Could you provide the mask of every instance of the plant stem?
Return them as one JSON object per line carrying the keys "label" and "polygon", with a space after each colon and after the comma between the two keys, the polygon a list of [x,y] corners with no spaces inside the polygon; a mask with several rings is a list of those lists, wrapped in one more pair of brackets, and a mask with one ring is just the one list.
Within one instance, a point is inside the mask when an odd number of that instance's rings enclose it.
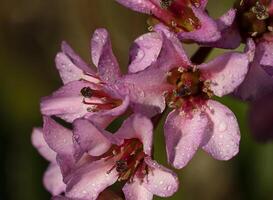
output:
{"label": "plant stem", "polygon": [[213,48],[211,47],[200,47],[193,55],[191,58],[191,61],[195,64],[202,64],[206,59],[211,52]]}

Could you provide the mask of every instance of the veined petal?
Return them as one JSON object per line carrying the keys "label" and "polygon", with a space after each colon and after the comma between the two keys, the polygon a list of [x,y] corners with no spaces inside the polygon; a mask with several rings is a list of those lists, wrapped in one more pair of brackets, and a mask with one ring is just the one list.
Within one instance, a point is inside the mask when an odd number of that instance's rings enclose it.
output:
{"label": "veined petal", "polygon": [[55,164],[50,164],[44,175],[43,180],[44,185],[47,190],[53,195],[58,195],[65,191],[65,188],[66,186],[63,181],[62,175],[60,169],[58,165],[54,163]]}
{"label": "veined petal", "polygon": [[239,152],[240,132],[239,127],[235,115],[227,107],[216,101],[212,100],[208,100],[207,105],[206,111],[210,118],[213,123],[213,127],[212,134],[210,139],[202,148],[216,159],[221,160],[228,160],[235,156]]}
{"label": "veined petal", "polygon": [[211,132],[211,122],[206,114],[200,111],[194,111],[190,113],[180,114],[178,110],[173,110],[168,116],[165,123],[164,130],[168,160],[175,168],[182,168],[187,165],[187,164],[192,158],[199,147],[206,139],[207,135]]}
{"label": "veined petal", "polygon": [[153,198],[153,194],[148,190],[144,187],[140,179],[136,177],[135,176],[132,182],[127,182],[123,188],[123,190],[122,188],[126,200],[152,200]]}
{"label": "veined petal", "polygon": [[162,197],[167,197],[171,196],[178,190],[179,184],[178,178],[176,174],[170,170],[159,164],[155,161],[148,157],[147,158],[146,156],[145,161],[149,168],[149,171],[143,181],[143,186],[149,191],[153,194]]}
{"label": "veined petal", "polygon": [[115,170],[109,171],[114,165],[115,164],[113,160],[112,159],[108,160],[102,159],[101,160],[95,161],[87,164],[83,166],[74,172],[70,180],[67,185],[66,194],[66,196],[70,198],[81,199],[96,200],[99,194],[105,189],[109,186],[115,183],[118,178],[118,172]]}
{"label": "veined petal", "polygon": [[211,82],[210,88],[215,95],[221,97],[234,91],[243,81],[248,71],[248,65],[252,60],[255,48],[252,40],[249,40],[247,53],[237,53],[239,52],[231,53],[227,53],[223,55],[218,57],[209,63],[200,65],[199,67],[202,73],[203,78]]}
{"label": "veined petal", "polygon": [[50,115],[55,115],[71,123],[74,119],[82,117],[87,113],[88,113],[87,108],[90,106],[83,103],[83,97],[81,93],[81,89],[85,87],[90,87],[91,89],[95,89],[95,85],[85,81],[74,81],[65,85],[58,90],[54,92],[51,96],[43,98],[41,102],[41,111],[43,115],[52,116]]}
{"label": "veined petal", "polygon": [[116,1],[124,6],[129,8],[135,11],[143,13],[150,14],[151,10],[154,9],[155,5],[154,5],[148,0],[116,0]]}
{"label": "veined petal", "polygon": [[127,139],[136,138],[140,140],[143,144],[143,149],[146,155],[151,155],[152,144],[153,140],[153,125],[151,121],[151,120],[144,116],[139,114],[133,114],[133,115],[128,118],[128,119],[124,121],[120,129],[116,132],[115,137],[117,137],[121,139]]}
{"label": "veined petal", "polygon": [[211,18],[207,15],[207,14],[203,9],[199,9],[194,7],[192,7],[192,9],[195,15],[200,21],[201,27],[198,29],[194,31],[188,32],[180,32],[178,35],[179,39],[183,40],[188,39],[193,40],[199,42],[213,42],[218,40],[221,36],[219,31],[218,31],[216,22]]}
{"label": "veined petal", "polygon": [[98,29],[94,32],[93,37],[91,43],[91,49],[93,63],[98,67],[98,73],[101,80],[107,83],[116,81],[120,76],[120,71],[118,63],[112,51],[112,47],[109,34],[106,29]]}
{"label": "veined petal", "polygon": [[99,156],[103,154],[111,147],[111,143],[107,137],[93,124],[89,121],[85,119],[78,119],[73,122],[74,131],[73,132],[73,137],[75,141],[75,145],[76,149],[79,152],[75,153],[81,155],[85,152],[87,152],[92,156]]}
{"label": "veined petal", "polygon": [[155,32],[151,32],[153,33],[147,33],[143,35],[136,39],[130,49],[130,64],[128,68],[129,73],[133,73],[144,70],[147,67],[156,60],[160,52],[162,45],[162,40],[159,34]]}
{"label": "veined petal", "polygon": [[72,155],[73,153],[73,146],[72,135],[72,131],[62,126],[53,120],[52,118],[48,117],[45,116],[43,119],[44,123],[43,130],[44,137],[49,147],[57,153],[60,154],[68,155]]}
{"label": "veined petal", "polygon": [[55,152],[51,149],[50,148],[46,142],[43,135],[43,131],[42,128],[34,128],[32,132],[31,140],[33,145],[44,158],[51,162],[56,162],[56,152]]}

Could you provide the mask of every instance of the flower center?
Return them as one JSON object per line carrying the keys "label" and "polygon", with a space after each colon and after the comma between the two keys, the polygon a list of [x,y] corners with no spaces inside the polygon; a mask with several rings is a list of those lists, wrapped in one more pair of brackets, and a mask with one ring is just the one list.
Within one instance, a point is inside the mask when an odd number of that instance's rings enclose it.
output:
{"label": "flower center", "polygon": [[108,173],[115,169],[118,172],[119,176],[118,180],[121,181],[132,180],[135,174],[138,172],[138,176],[141,178],[145,177],[143,176],[148,173],[148,168],[144,161],[144,159],[146,155],[143,151],[143,145],[138,139],[132,138],[134,139],[128,139],[124,140],[124,142],[121,146],[113,145],[111,149],[104,155],[101,157],[107,157],[107,160],[113,158],[114,158],[115,162],[114,166],[110,169],[109,169]]}
{"label": "flower center", "polygon": [[205,81],[201,80],[201,77],[200,72],[198,69],[190,68],[186,69],[182,68],[175,68],[168,73],[167,82],[172,85],[174,86],[174,90],[166,94],[166,100],[170,108],[182,108],[183,110],[188,109],[192,109],[199,105],[205,103],[203,102],[210,98],[214,95],[213,94],[212,92],[209,88],[209,84]]}
{"label": "flower center", "polygon": [[161,22],[173,29],[176,32],[185,31],[189,32],[200,28],[200,21],[195,15],[192,9],[192,6],[197,7],[201,6],[199,0],[160,0],[159,6],[157,2],[155,2],[159,0],[149,0],[158,8],[153,11],[152,10],[152,15],[155,17],[149,21],[150,25],[153,25],[159,22]]}
{"label": "flower center", "polygon": [[83,103],[90,106],[87,109],[88,112],[97,112],[103,110],[109,110],[119,106],[122,104],[122,101],[118,99],[113,98],[103,91],[101,90],[96,90],[92,89],[89,87],[83,87],[80,92],[83,97]]}
{"label": "flower center", "polygon": [[241,34],[244,37],[251,37],[256,38],[260,37],[265,33],[272,33],[273,31],[273,16],[270,16],[269,11],[268,13],[268,8],[270,1],[271,0],[237,0],[234,7],[238,10],[237,15],[237,21],[238,21]]}

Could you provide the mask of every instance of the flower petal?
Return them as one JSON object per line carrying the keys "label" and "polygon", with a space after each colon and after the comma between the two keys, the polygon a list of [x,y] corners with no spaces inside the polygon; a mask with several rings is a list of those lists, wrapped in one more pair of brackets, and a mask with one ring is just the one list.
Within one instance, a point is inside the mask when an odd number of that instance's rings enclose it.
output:
{"label": "flower petal", "polygon": [[44,185],[47,190],[53,195],[58,195],[65,191],[66,186],[63,181],[62,175],[59,166],[56,164],[50,164],[44,175],[43,180]]}
{"label": "flower petal", "polygon": [[237,27],[233,22],[235,18],[236,14],[236,10],[235,9],[231,9],[227,12],[217,20],[216,21],[216,22],[218,29],[221,33],[221,38],[215,42],[208,43],[204,43],[205,45],[213,47],[224,48],[229,49],[233,49],[237,48],[240,44],[242,39],[241,38],[239,31]]}
{"label": "flower petal", "polygon": [[235,156],[239,152],[240,132],[239,127],[235,115],[225,106],[218,102],[210,99],[207,103],[208,108],[206,108],[206,111],[213,123],[213,128],[212,135],[209,141],[202,148],[216,159],[221,160],[228,160]]}
{"label": "flower petal", "polygon": [[171,196],[178,190],[179,184],[178,178],[176,174],[170,170],[159,164],[155,161],[151,160],[148,156],[145,159],[146,164],[149,166],[149,171],[145,178],[144,179],[143,186],[153,194],[154,194],[161,197],[167,197]]}
{"label": "flower petal", "polygon": [[262,55],[260,63],[262,67],[266,72],[268,74],[272,77],[273,75],[273,49],[272,51],[273,47],[273,42],[263,42],[259,44],[260,48],[264,51]]}
{"label": "flower petal", "polygon": [[85,73],[94,74],[94,71],[80,58],[66,42],[62,42],[62,52],[59,52],[56,56],[55,60],[57,69],[58,69],[63,82],[65,84],[72,81],[79,80],[86,77]]}
{"label": "flower petal", "polygon": [[34,128],[32,132],[31,140],[33,145],[43,157],[49,161],[54,162],[56,162],[56,152],[55,152],[51,149],[50,148],[46,142],[43,135],[43,132],[42,128]]}
{"label": "flower petal", "polygon": [[81,93],[81,89],[85,87],[90,87],[91,89],[95,89],[93,84],[90,83],[85,81],[74,81],[65,85],[58,90],[54,92],[51,96],[43,98],[41,102],[41,111],[43,115],[52,116],[50,115],[55,115],[71,123],[74,119],[82,117],[88,113],[87,109],[88,105],[84,104],[83,101],[83,97]]}
{"label": "flower petal", "polygon": [[118,172],[115,170],[109,171],[113,166],[115,164],[113,160],[111,159],[108,160],[102,159],[101,160],[95,161],[87,164],[83,166],[74,172],[70,180],[67,185],[66,194],[67,197],[72,198],[81,199],[96,200],[99,194],[105,189],[109,186],[115,183],[118,177]]}
{"label": "flower petal", "polygon": [[135,11],[143,13],[149,14],[150,12],[154,7],[154,6],[150,1],[144,0],[116,0],[116,1],[124,6],[129,8]]}
{"label": "flower petal", "polygon": [[123,190],[125,197],[126,200],[152,200],[153,198],[153,194],[146,189],[143,185],[140,179],[136,177],[135,176],[132,182],[127,182],[123,188],[122,190]]}
{"label": "flower petal", "polygon": [[249,44],[247,48],[250,49],[245,53],[237,53],[239,52],[231,53],[227,53],[223,55],[218,57],[209,63],[200,65],[199,67],[202,72],[202,75],[205,80],[211,81],[210,88],[214,93],[215,95],[220,97],[230,93],[234,91],[243,81],[247,73],[249,64],[252,60],[254,51],[254,43],[250,40]]}
{"label": "flower petal", "polygon": [[211,123],[208,117],[205,113],[199,111],[195,111],[191,113],[187,114],[182,114],[177,110],[173,110],[168,116],[165,123],[164,130],[168,160],[175,168],[182,168],[187,165],[187,164],[192,158],[199,147],[204,141],[211,130]]}
{"label": "flower petal", "polygon": [[94,32],[93,37],[91,42],[91,46],[92,50],[91,49],[93,63],[98,67],[98,73],[101,80],[107,83],[109,82],[113,82],[119,78],[120,76],[120,71],[118,63],[112,51],[112,47],[109,34],[108,33],[106,29],[98,29]]}
{"label": "flower petal", "polygon": [[111,147],[111,143],[107,137],[107,136],[102,133],[96,126],[89,121],[85,119],[78,119],[73,122],[74,131],[73,132],[73,139],[75,140],[76,144],[76,150],[78,151],[77,155],[82,155],[84,152],[88,152],[90,155],[95,156],[99,156],[103,154]]}
{"label": "flower petal", "polygon": [[143,146],[145,154],[150,155],[151,155],[152,144],[153,140],[153,125],[151,121],[151,120],[144,116],[139,114],[132,114],[128,119],[124,121],[120,129],[116,132],[115,137],[122,139],[126,139],[137,138],[143,143]]}
{"label": "flower petal", "polygon": [[153,33],[147,33],[143,35],[136,39],[130,49],[130,64],[128,68],[129,73],[134,73],[140,71],[141,71],[147,67],[156,60],[160,52],[160,50],[162,46],[162,42],[161,38],[159,34],[155,32],[151,32]]}
{"label": "flower petal", "polygon": [[46,117],[46,115],[43,119],[44,123],[43,128],[43,132],[45,140],[50,148],[58,154],[71,155],[73,154],[73,146],[72,135],[72,131],[62,126],[49,117]]}
{"label": "flower petal", "polygon": [[273,79],[264,69],[261,65],[262,63],[265,64],[268,60],[270,63],[270,59],[266,60],[267,56],[265,55],[271,55],[268,53],[266,53],[265,49],[267,49],[266,45],[263,43],[258,43],[255,53],[255,55],[254,59],[249,68],[249,70],[243,82],[236,90],[234,94],[244,100],[253,100],[258,99],[272,92],[273,92]]}
{"label": "flower petal", "polygon": [[196,17],[200,20],[201,26],[200,28],[194,31],[188,32],[180,32],[178,35],[179,39],[184,40],[189,40],[187,39],[193,40],[197,42],[213,42],[218,40],[221,36],[219,31],[218,31],[216,22],[211,18],[207,15],[206,11],[203,10],[198,8],[192,7],[192,9]]}

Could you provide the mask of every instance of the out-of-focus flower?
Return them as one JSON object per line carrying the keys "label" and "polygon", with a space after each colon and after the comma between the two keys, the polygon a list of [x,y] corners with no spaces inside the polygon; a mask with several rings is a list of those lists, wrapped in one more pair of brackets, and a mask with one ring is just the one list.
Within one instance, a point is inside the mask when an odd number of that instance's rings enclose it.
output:
{"label": "out-of-focus flower", "polygon": [[119,67],[116,59],[112,51],[111,44],[108,32],[104,29],[97,29],[94,34],[91,43],[92,49],[91,53],[93,62],[97,69],[96,73],[73,51],[67,43],[63,42],[62,47],[62,52],[58,53],[56,57],[56,65],[62,79],[64,86],[52,94],[51,96],[43,98],[41,102],[41,110],[42,114],[48,116],[55,115],[69,122],[81,117],[91,118],[95,121],[104,125],[109,123],[115,116],[118,116],[126,110],[129,103],[129,100],[127,96],[119,96],[117,91],[114,89],[113,84],[121,76]]}
{"label": "out-of-focus flower", "polygon": [[[222,32],[222,36],[218,42],[207,44],[207,45],[215,47],[226,48],[237,48],[241,42],[245,43],[249,38],[253,39],[256,45],[256,50],[253,62],[250,64],[249,71],[243,83],[236,89],[235,95],[238,96],[244,100],[253,100],[261,98],[262,96],[273,92],[273,51],[273,0],[237,0],[234,6],[236,12],[231,13],[221,20],[223,27],[219,27]],[[228,26],[224,24],[233,24]]]}
{"label": "out-of-focus flower", "polygon": [[264,96],[260,99],[257,100],[250,103],[249,120],[250,130],[254,137],[256,139],[259,141],[266,142],[273,139],[273,95],[271,92],[271,94]]}
{"label": "out-of-focus flower", "polygon": [[205,9],[208,0],[115,0],[125,6],[135,11],[147,14],[152,16],[150,21],[151,25],[160,23],[166,25],[171,30],[176,33],[178,37],[182,40],[192,40],[198,42],[214,42],[220,38],[220,34],[218,24],[213,19],[209,17]]}
{"label": "out-of-focus flower", "polygon": [[[49,118],[45,118],[44,131],[45,139],[50,147],[60,156],[64,158],[75,157],[75,153],[82,152],[82,157],[77,157],[73,166],[68,161],[71,159],[62,159],[63,162],[58,162],[62,170],[66,186],[65,197],[56,197],[56,199],[84,199],[95,200],[102,191],[117,181],[126,181],[123,191],[127,200],[136,199],[142,200],[144,199],[151,200],[154,194],[163,197],[171,196],[178,188],[178,178],[172,171],[160,165],[151,159],[152,144],[153,126],[149,119],[139,114],[134,114],[127,119],[116,133],[112,134],[98,127],[92,122],[85,119],[78,119],[74,121],[74,129],[73,136],[63,128],[56,125],[56,122]],[[74,140],[74,147],[71,149],[71,141]]]}
{"label": "out-of-focus flower", "polygon": [[50,164],[46,171],[44,175],[43,182],[46,189],[53,195],[57,195],[62,193],[65,189],[66,185],[63,183],[62,176],[59,166],[57,165],[56,158],[56,152],[53,151],[47,144],[44,139],[43,134],[42,128],[34,128],[32,134],[32,143],[33,145],[38,151],[42,156],[50,162]]}
{"label": "out-of-focus flower", "polygon": [[211,99],[213,95],[221,97],[232,92],[243,81],[248,70],[249,62],[253,59],[254,47],[253,41],[249,40],[245,53],[231,52],[218,57],[207,64],[202,64],[197,66],[191,63],[184,51],[181,44],[176,37],[165,29],[159,30],[163,43],[161,51],[156,62],[144,69],[142,67],[135,69],[135,73],[124,76],[119,87],[124,89],[123,84],[126,85],[125,93],[129,93],[132,104],[136,112],[141,112],[147,115],[151,115],[155,113],[150,111],[162,112],[165,108],[166,103],[175,110],[169,114],[165,123],[165,133],[168,157],[169,161],[177,168],[183,168],[193,156],[199,147],[200,147],[217,159],[223,160],[227,160],[237,155],[240,137],[239,128],[234,114],[225,106]]}

